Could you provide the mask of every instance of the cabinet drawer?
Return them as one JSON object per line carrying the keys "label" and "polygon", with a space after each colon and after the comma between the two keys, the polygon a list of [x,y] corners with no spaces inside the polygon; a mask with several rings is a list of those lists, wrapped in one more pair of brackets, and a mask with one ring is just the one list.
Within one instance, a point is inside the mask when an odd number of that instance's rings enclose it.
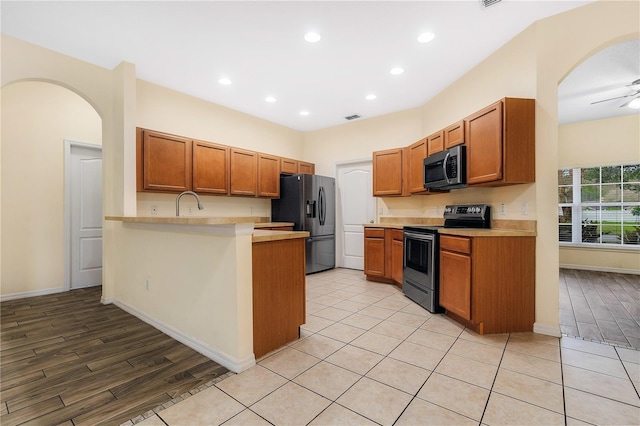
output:
{"label": "cabinet drawer", "polygon": [[403,241],[404,237],[404,233],[402,230],[394,229],[392,231],[392,239],[394,240]]}
{"label": "cabinet drawer", "polygon": [[446,250],[453,251],[461,253],[470,254],[471,252],[471,242],[470,238],[463,237],[459,237],[444,235],[440,235],[440,246],[441,250]]}
{"label": "cabinet drawer", "polygon": [[382,228],[365,228],[364,233],[365,238],[384,238],[384,229]]}

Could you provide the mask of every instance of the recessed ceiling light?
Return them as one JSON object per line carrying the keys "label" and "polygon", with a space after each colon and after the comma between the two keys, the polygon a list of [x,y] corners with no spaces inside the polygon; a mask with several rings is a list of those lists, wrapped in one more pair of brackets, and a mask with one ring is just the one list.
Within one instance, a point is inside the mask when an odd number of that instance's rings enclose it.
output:
{"label": "recessed ceiling light", "polygon": [[640,109],[640,97],[638,97],[629,102],[627,106],[634,109]]}
{"label": "recessed ceiling light", "polygon": [[299,114],[302,116],[307,116],[309,115],[309,111],[303,110],[302,112],[301,110]]}
{"label": "recessed ceiling light", "polygon": [[378,97],[374,94],[370,94],[366,96],[365,99],[370,100],[374,100]]}
{"label": "recessed ceiling light", "polygon": [[420,34],[417,39],[418,42],[422,43],[426,43],[433,40],[435,38],[435,34],[431,32],[427,32]]}
{"label": "recessed ceiling light", "polygon": [[221,84],[224,85],[228,85],[232,84],[232,81],[228,78],[221,78],[217,81]]}
{"label": "recessed ceiling light", "polygon": [[265,98],[265,101],[271,103],[276,102],[276,98],[272,96],[269,96]]}
{"label": "recessed ceiling light", "polygon": [[398,75],[403,73],[404,71],[404,69],[399,67],[395,67],[390,70],[390,73],[393,75]]}
{"label": "recessed ceiling light", "polygon": [[305,34],[304,38],[307,42],[314,43],[318,42],[321,38],[320,34],[319,34],[315,32],[309,32]]}

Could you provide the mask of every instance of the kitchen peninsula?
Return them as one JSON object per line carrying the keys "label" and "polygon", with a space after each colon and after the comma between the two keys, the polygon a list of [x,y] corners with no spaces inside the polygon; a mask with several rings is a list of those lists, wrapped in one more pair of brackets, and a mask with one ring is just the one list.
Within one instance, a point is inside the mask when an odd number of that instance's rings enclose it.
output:
{"label": "kitchen peninsula", "polygon": [[[267,218],[247,217],[157,217],[106,216],[105,232],[111,233],[112,244],[105,249],[116,251],[124,261],[110,269],[114,285],[103,288],[103,303],[113,303],[236,373],[254,366],[256,358],[298,337],[298,328],[304,321],[305,281],[304,270],[304,239],[309,234],[305,232],[281,231],[254,229],[254,225],[265,227]],[[289,321],[282,324],[277,338],[262,335],[266,332],[276,333],[269,315],[281,315],[283,310],[261,305],[274,303],[274,299],[279,303],[288,303]],[[288,224],[268,224],[271,229]],[[288,299],[280,298],[276,292],[289,295]],[[257,319],[264,327],[254,327]]]}

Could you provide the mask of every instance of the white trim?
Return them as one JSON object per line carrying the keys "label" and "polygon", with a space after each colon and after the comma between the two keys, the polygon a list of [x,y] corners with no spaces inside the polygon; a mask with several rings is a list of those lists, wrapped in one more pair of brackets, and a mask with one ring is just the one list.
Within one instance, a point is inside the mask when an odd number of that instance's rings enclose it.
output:
{"label": "white trim", "polygon": [[65,139],[64,142],[64,157],[63,161],[64,185],[63,195],[64,199],[64,271],[64,285],[63,290],[71,290],[71,205],[70,207],[71,200],[70,196],[71,190],[71,147],[78,147],[96,150],[102,152],[102,146],[88,143],[74,141]]}
{"label": "white trim", "polygon": [[577,243],[559,242],[559,249],[580,250],[586,250],[607,252],[628,253],[635,253],[640,252],[640,245],[622,244],[618,245],[601,243],[583,244],[585,243]]}
{"label": "white trim", "polygon": [[24,298],[46,295],[65,292],[66,291],[64,287],[56,287],[58,288],[53,288],[16,293],[9,294],[0,296],[0,302]]}
{"label": "white trim", "polygon": [[103,304],[112,303],[124,310],[173,338],[216,362],[235,373],[239,373],[255,365],[255,358],[253,354],[243,359],[236,359],[178,331],[174,328],[156,320],[124,302],[114,299],[101,299]]}
{"label": "white trim", "polygon": [[563,264],[559,264],[560,268],[582,270],[609,272],[614,273],[627,274],[640,275],[640,270],[629,269],[609,267],[604,266],[592,265],[583,265]]}
{"label": "white trim", "polygon": [[534,323],[533,332],[536,333],[556,337],[561,337],[561,331],[559,325],[551,326],[553,325],[544,324],[537,322]]}

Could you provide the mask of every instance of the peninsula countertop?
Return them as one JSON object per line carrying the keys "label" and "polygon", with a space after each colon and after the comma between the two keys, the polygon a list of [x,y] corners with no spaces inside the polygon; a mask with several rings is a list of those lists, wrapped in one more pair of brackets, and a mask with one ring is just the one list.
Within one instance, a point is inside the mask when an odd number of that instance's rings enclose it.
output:
{"label": "peninsula countertop", "polygon": [[270,218],[250,216],[226,217],[186,216],[175,217],[171,216],[106,216],[105,219],[108,220],[135,223],[162,224],[195,225],[225,225],[245,223],[262,223],[267,222]]}

